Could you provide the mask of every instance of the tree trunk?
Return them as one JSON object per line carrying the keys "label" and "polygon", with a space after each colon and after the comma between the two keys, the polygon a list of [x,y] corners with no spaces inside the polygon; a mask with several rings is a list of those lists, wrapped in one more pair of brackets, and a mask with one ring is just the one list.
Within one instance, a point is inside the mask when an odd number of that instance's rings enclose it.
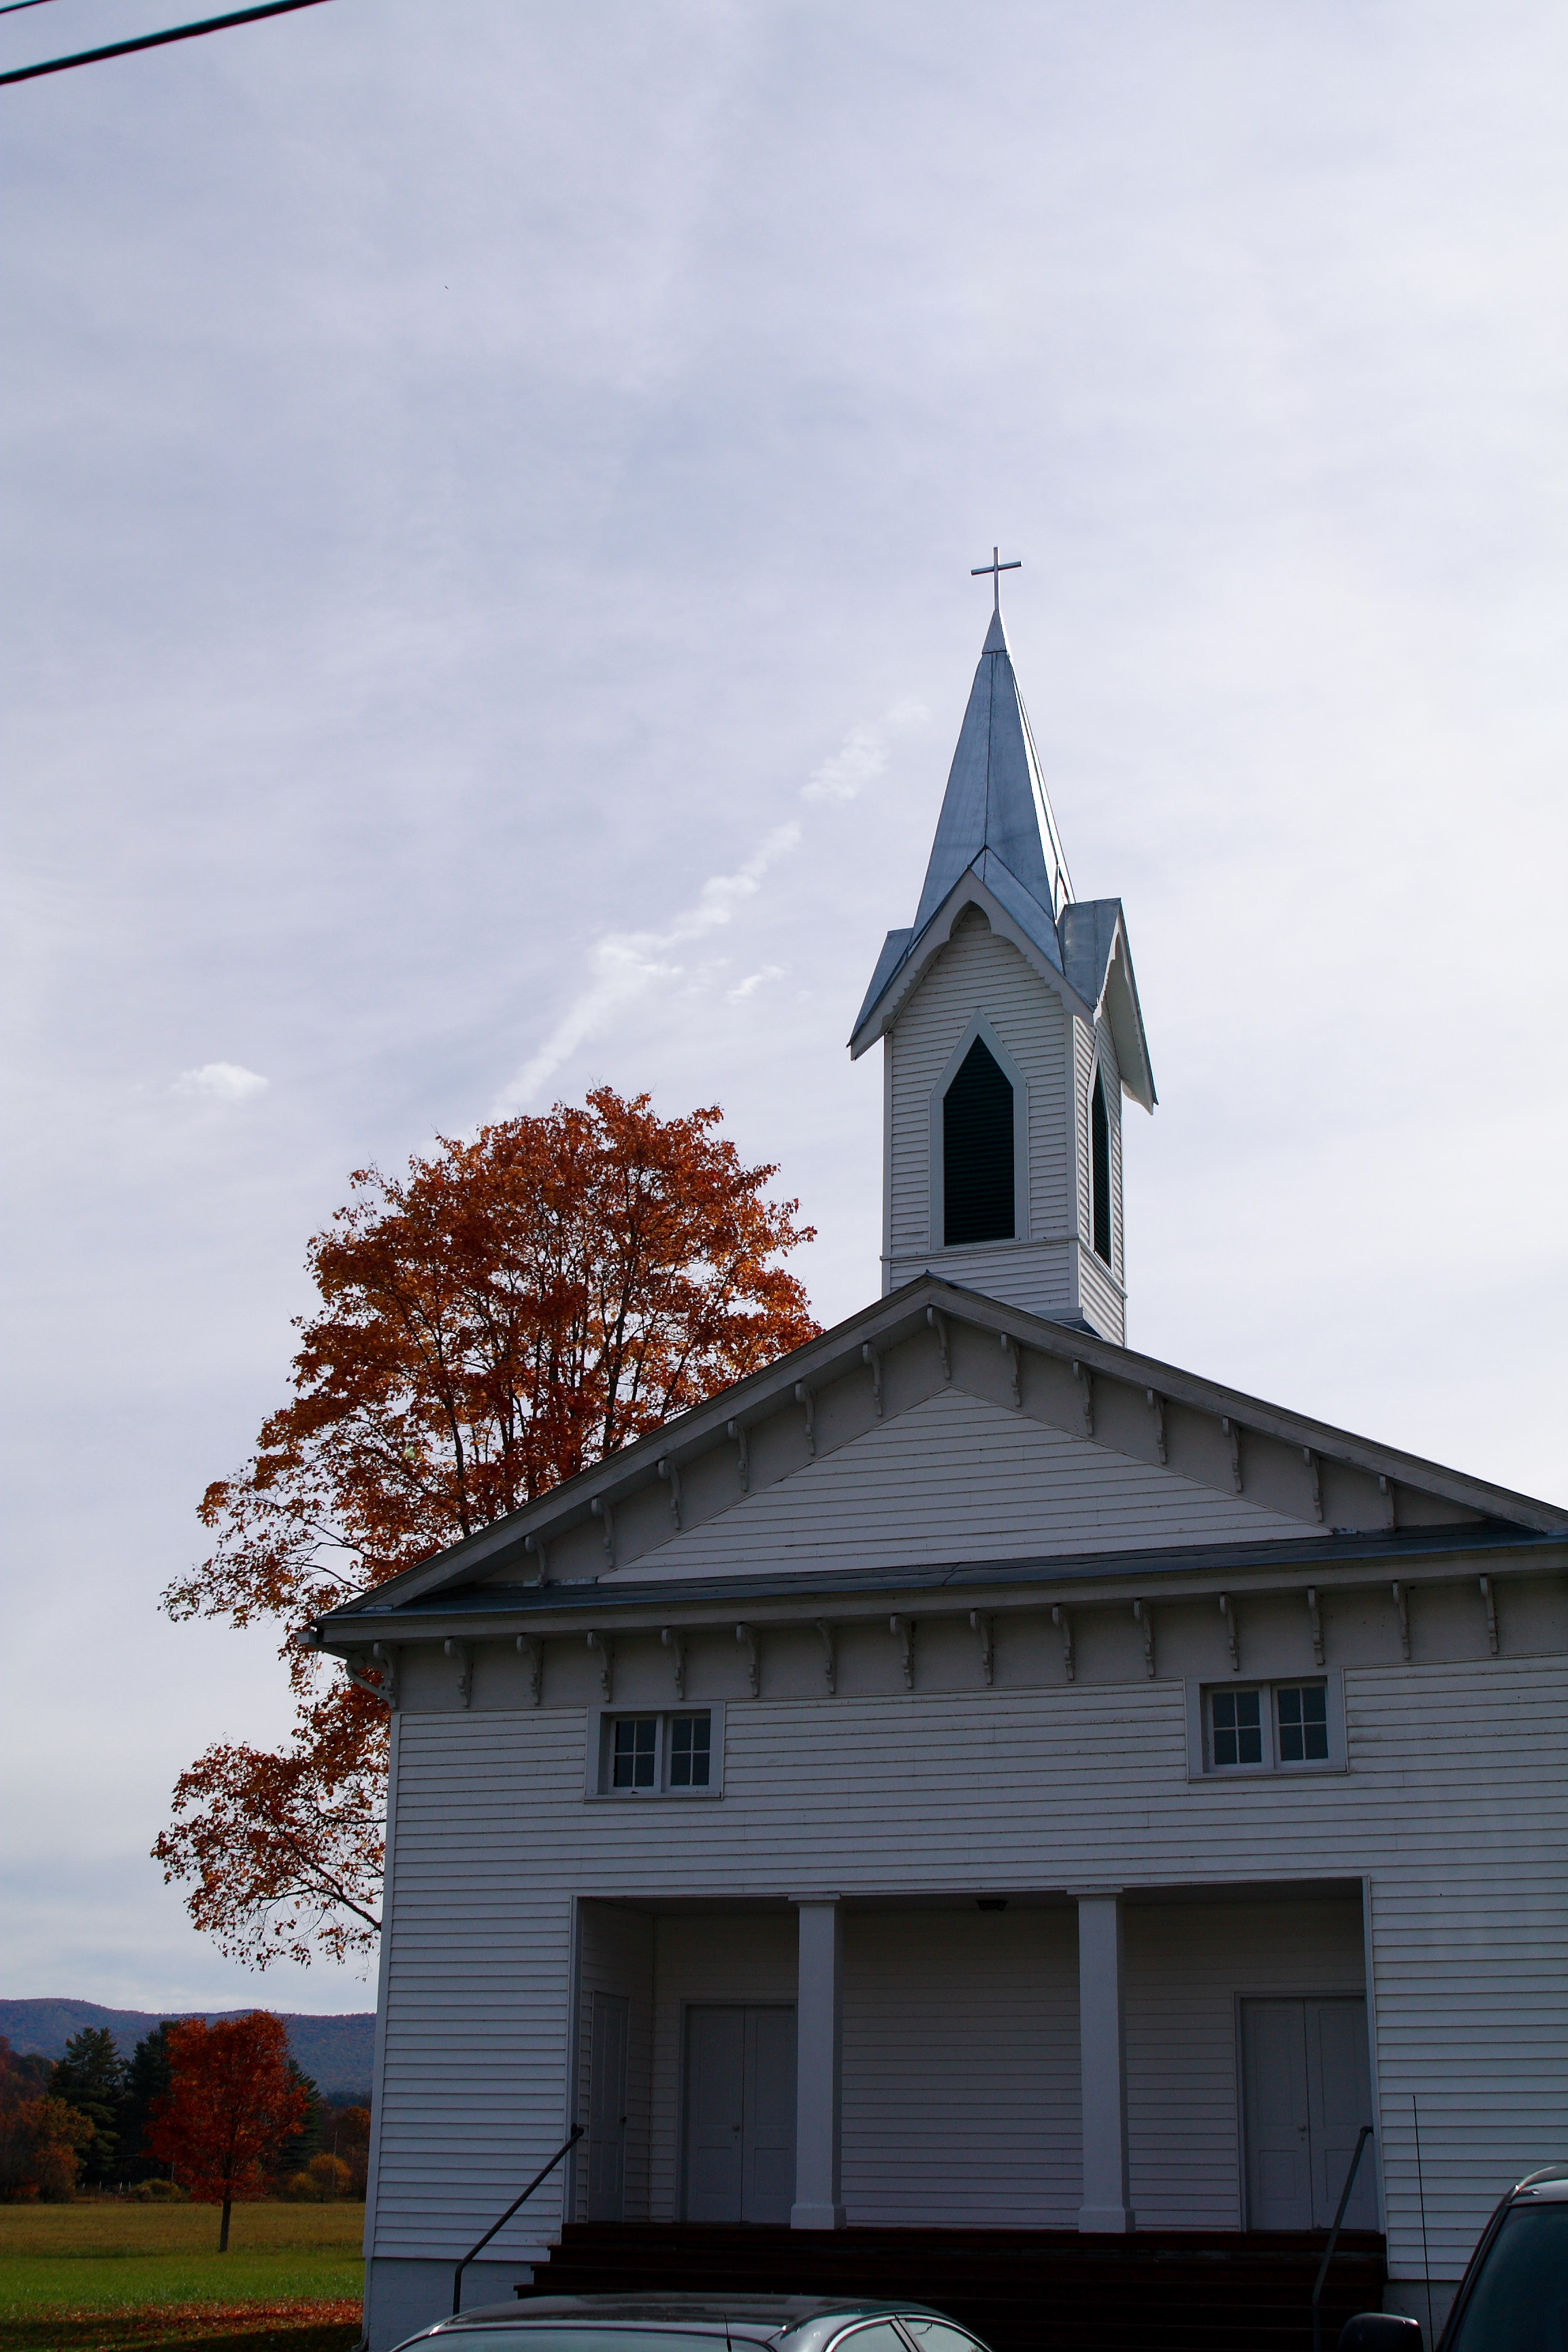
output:
{"label": "tree trunk", "polygon": [[232,2204],[232,2199],[226,2195],[223,2200],[218,2252],[226,2253],[228,2249]]}

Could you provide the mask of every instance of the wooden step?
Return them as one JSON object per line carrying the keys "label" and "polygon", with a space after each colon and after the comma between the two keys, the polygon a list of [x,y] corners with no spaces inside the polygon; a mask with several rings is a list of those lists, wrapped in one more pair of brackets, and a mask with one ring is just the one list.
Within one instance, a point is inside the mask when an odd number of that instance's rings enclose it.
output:
{"label": "wooden step", "polygon": [[[1131,2238],[1089,2241],[1071,2231],[876,2229],[809,2233],[774,2227],[627,2222],[571,2225],[524,2293],[814,2294],[928,2303],[969,2326],[998,2352],[1310,2352],[1310,2293],[1325,2238],[1320,2233],[1140,2232]],[[1331,2347],[1350,2313],[1379,2305],[1385,2267],[1382,2238],[1360,2231],[1342,2238],[1322,2297],[1322,2340]]]}

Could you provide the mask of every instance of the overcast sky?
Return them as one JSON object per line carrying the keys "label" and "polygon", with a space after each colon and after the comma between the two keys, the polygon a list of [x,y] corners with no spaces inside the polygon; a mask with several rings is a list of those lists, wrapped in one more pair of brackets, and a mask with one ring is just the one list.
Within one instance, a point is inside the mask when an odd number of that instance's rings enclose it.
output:
{"label": "overcast sky", "polygon": [[[606,1078],[674,1112],[713,1100],[821,1229],[801,1266],[825,1320],[878,1289],[880,1080],[843,1045],[885,929],[910,920],[990,599],[968,572],[1004,541],[1010,636],[1079,893],[1125,900],[1162,1108],[1128,1118],[1131,1340],[1178,1364],[1530,1493],[1566,1494],[1562,1383],[1568,343],[1568,19],[1559,5],[1426,0],[332,0],[332,5],[3,92],[9,988],[8,1994],[333,2010],[368,2005],[364,1980],[321,1968],[247,1976],[197,1937],[147,1857],[176,1770],[213,1738],[280,1738],[288,1712],[268,1635],[168,1625],[156,1595],[201,1552],[193,1505],[283,1395],[305,1241],[343,1197],[347,1171]],[[62,0],[0,21],[0,67],[199,14],[177,0]]]}

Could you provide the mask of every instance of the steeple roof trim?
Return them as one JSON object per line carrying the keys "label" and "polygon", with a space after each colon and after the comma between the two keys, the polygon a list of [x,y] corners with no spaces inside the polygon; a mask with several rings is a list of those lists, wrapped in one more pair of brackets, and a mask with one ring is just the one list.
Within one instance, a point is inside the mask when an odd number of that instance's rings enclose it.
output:
{"label": "steeple roof trim", "polygon": [[889,1028],[928,963],[947,941],[961,913],[969,904],[978,906],[995,931],[1011,941],[1083,1019],[1091,1022],[1103,1012],[1112,1032],[1123,1092],[1148,1112],[1155,1108],[1157,1096],[1121,899],[1071,902],[1051,926],[1037,902],[994,856],[987,852],[960,877],[952,891],[920,935],[905,930],[889,931],[849,1041],[850,1056],[857,1059]]}
{"label": "steeple roof trim", "polygon": [[989,889],[1047,960],[1066,976],[1058,927],[1032,892],[1026,887],[994,851],[987,849],[977,858],[972,869],[977,879]]}
{"label": "steeple roof trim", "polygon": [[1147,1111],[1152,1111],[1157,1099],[1121,904],[1116,898],[1072,903],[1063,910],[1058,925],[1065,974],[1077,993],[1098,1013],[1103,1009],[1114,1041],[1123,1091]]}
{"label": "steeple roof trim", "polygon": [[946,944],[963,908],[973,904],[984,913],[993,930],[1014,946],[1080,1018],[1092,1021],[1094,1009],[1066,979],[1057,929],[1037,901],[994,856],[987,856],[960,874],[951,892],[919,934],[889,932],[848,1045],[852,1058],[858,1058],[889,1028],[931,961]]}
{"label": "steeple roof trim", "polygon": [[1001,620],[996,613],[985,640],[960,732],[912,931],[919,936],[963,872],[987,852],[997,857],[1054,923],[1073,891]]}
{"label": "steeple roof trim", "polygon": [[903,961],[914,935],[909,929],[889,930],[865,997],[852,1029],[852,1039],[859,1034],[892,978]]}

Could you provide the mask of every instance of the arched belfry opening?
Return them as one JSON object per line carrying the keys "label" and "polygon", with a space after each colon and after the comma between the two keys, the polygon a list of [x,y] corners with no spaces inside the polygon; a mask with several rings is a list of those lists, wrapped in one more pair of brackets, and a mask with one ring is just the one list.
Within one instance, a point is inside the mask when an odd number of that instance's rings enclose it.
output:
{"label": "arched belfry opening", "polygon": [[1110,1117],[1102,1069],[1096,1067],[1090,1109],[1092,1240],[1095,1253],[1109,1268],[1112,1264],[1111,1160]]}
{"label": "arched belfry opening", "polygon": [[942,1108],[943,1246],[1012,1239],[1016,1231],[1015,1159],[1015,1096],[1013,1085],[983,1040],[975,1038],[946,1090]]}

